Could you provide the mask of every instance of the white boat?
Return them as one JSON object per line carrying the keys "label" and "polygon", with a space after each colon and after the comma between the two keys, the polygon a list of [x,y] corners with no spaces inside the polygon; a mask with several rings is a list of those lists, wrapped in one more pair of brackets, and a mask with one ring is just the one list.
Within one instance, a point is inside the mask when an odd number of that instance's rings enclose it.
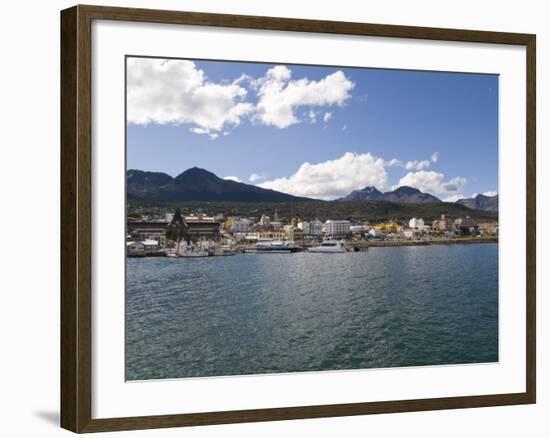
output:
{"label": "white boat", "polygon": [[209,252],[202,245],[186,244],[187,243],[181,244],[179,242],[175,252],[176,257],[189,257],[187,258],[196,257],[209,257]]}
{"label": "white boat", "polygon": [[343,253],[347,252],[344,246],[343,242],[334,240],[327,240],[322,242],[320,246],[307,249],[307,252],[316,253]]}
{"label": "white boat", "polygon": [[248,249],[244,251],[247,253],[290,253],[291,249],[287,243],[280,241],[265,241],[263,242],[258,242],[254,247],[254,249]]}
{"label": "white boat", "polygon": [[204,251],[187,251],[189,252],[184,252],[178,255],[180,257],[186,257],[190,258],[195,257],[208,257],[209,255],[209,253]]}
{"label": "white boat", "polygon": [[234,255],[237,253],[231,249],[231,247],[226,246],[222,246],[214,249],[211,254],[214,256],[229,256]]}

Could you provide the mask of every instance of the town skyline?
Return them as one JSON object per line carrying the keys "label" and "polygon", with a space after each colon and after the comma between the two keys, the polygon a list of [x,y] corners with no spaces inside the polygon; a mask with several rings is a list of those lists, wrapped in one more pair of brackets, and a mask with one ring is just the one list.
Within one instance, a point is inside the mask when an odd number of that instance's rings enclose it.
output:
{"label": "town skyline", "polygon": [[370,185],[384,192],[405,185],[434,195],[445,201],[453,201],[480,193],[490,196],[498,192],[498,76],[487,75],[305,66],[202,61],[156,60],[139,58],[128,63],[128,90],[127,167],[162,172],[175,176],[184,169],[196,166],[213,172],[219,176],[299,196],[328,200],[335,199]]}

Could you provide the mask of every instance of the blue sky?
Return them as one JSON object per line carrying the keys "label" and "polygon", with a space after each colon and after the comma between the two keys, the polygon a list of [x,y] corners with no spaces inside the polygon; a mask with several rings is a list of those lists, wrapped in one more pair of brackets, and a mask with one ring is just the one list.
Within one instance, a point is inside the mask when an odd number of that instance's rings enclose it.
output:
{"label": "blue sky", "polygon": [[381,190],[389,190],[405,183],[449,200],[498,191],[498,76],[473,74],[228,62],[145,59],[130,58],[128,64],[127,168],[164,172],[174,176],[193,166],[205,168],[222,177],[229,177],[294,194],[332,200],[367,185],[375,185]]}

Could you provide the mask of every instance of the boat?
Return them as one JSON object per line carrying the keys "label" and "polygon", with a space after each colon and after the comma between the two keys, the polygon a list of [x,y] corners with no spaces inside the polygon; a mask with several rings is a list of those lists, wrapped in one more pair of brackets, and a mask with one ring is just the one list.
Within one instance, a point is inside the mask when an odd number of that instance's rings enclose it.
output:
{"label": "boat", "polygon": [[308,248],[306,252],[317,253],[343,253],[347,252],[344,246],[343,242],[334,240],[327,240],[322,242],[320,246],[316,247]]}
{"label": "boat", "polygon": [[178,257],[192,258],[199,257],[209,257],[209,251],[199,244],[195,245],[191,243],[181,245],[178,241],[178,245],[175,252],[175,256]]}
{"label": "boat", "polygon": [[236,252],[229,246],[219,246],[221,247],[217,247],[211,251],[210,255],[215,256],[227,256],[236,255]]}
{"label": "boat", "polygon": [[254,249],[248,249],[244,251],[247,253],[292,253],[292,248],[288,243],[280,241],[263,241],[255,244]]}

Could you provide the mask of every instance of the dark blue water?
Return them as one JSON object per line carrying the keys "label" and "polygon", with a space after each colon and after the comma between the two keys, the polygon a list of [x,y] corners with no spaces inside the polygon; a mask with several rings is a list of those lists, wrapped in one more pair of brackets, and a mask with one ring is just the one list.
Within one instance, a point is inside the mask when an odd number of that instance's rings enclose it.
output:
{"label": "dark blue water", "polygon": [[491,362],[498,361],[498,244],[470,244],[385,248],[371,248],[368,252],[339,254],[240,254],[235,256],[190,259],[151,258],[127,259],[126,369],[127,380],[133,380],[288,372]]}

